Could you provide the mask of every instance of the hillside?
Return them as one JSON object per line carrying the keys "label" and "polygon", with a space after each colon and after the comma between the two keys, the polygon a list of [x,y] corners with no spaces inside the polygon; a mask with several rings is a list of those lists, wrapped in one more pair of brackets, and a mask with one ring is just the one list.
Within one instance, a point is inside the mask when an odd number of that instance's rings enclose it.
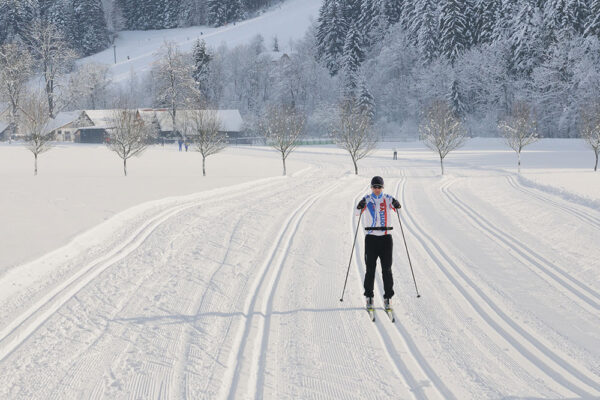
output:
{"label": "hillside", "polygon": [[132,69],[139,76],[150,70],[152,64],[155,58],[154,54],[160,47],[165,40],[176,42],[183,51],[190,51],[194,41],[198,38],[204,39],[209,46],[218,46],[222,44],[233,46],[246,43],[259,34],[263,36],[268,43],[277,36],[282,51],[289,50],[289,43],[291,39],[297,39],[303,37],[311,23],[317,18],[321,0],[290,0],[280,5],[276,6],[259,16],[245,21],[216,28],[205,26],[149,31],[128,31],[120,32],[115,42],[117,63],[115,65],[113,47],[89,57],[83,58],[80,62],[92,62],[110,64],[114,82],[126,80],[130,76]]}

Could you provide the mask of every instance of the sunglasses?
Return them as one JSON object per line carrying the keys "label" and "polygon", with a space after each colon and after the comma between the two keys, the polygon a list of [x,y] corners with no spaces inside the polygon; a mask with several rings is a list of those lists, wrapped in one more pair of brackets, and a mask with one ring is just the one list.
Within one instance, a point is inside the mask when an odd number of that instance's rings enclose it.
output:
{"label": "sunglasses", "polygon": [[375,189],[381,189],[384,187],[380,185],[373,185],[372,188]]}

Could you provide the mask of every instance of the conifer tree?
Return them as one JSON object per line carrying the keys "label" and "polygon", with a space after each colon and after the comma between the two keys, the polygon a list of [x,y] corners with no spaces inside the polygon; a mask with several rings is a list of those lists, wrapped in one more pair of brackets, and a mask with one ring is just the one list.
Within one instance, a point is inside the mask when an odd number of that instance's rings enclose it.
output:
{"label": "conifer tree", "polygon": [[343,73],[344,71],[345,87],[346,93],[354,93],[357,87],[358,81],[357,83],[358,78],[357,73],[361,65],[364,60],[365,54],[362,48],[362,37],[354,24],[349,27],[344,46],[342,63]]}
{"label": "conifer tree", "polygon": [[440,48],[442,55],[453,63],[460,54],[467,48],[468,40],[467,24],[462,0],[445,0],[441,7],[439,20]]}
{"label": "conifer tree", "polygon": [[585,36],[589,36],[594,35],[600,37],[600,0],[592,0],[590,6],[590,11],[587,22],[585,28]]}
{"label": "conifer tree", "polygon": [[193,67],[192,74],[196,87],[202,98],[205,102],[207,100],[208,84],[209,72],[210,74],[209,65],[212,57],[207,50],[205,41],[199,39],[194,43],[193,54]]}

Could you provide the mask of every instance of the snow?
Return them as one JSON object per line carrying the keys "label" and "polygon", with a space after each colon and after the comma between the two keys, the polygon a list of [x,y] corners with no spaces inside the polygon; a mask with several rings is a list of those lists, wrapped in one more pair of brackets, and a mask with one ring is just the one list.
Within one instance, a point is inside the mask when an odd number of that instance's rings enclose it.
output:
{"label": "snow", "polygon": [[54,118],[50,120],[46,128],[47,133],[63,127],[73,122],[79,118],[81,114],[81,111],[70,111],[66,112],[64,111],[58,113]]}
{"label": "snow", "polygon": [[[600,386],[600,249],[597,244],[600,227],[600,173],[591,173],[592,153],[578,140],[543,140],[523,150],[523,176],[516,175],[516,156],[497,139],[475,139],[446,158],[446,176],[439,176],[439,160],[420,143],[382,143],[379,150],[359,163],[360,176],[353,176],[350,158],[333,146],[301,146],[288,158],[288,177],[280,177],[281,163],[273,149],[262,147],[236,147],[208,159],[208,177],[202,179],[198,153],[178,153],[175,147],[155,147],[131,163],[129,177],[120,176],[120,161],[101,146],[63,144],[40,158],[40,176],[32,177],[32,156],[16,145],[0,145],[0,175],[4,185],[0,208],[4,211],[0,242],[0,397],[15,399],[60,398],[266,398],[391,398],[396,399],[599,398]],[[385,177],[385,190],[403,203],[400,215],[421,298],[417,298],[397,220],[393,221],[396,324],[392,324],[383,313],[381,276],[376,278],[376,323],[371,322],[363,308],[362,288],[364,233],[359,231],[344,302],[339,302],[357,221],[353,210],[373,174]],[[398,161],[392,161],[392,148],[398,149]]]}
{"label": "snow", "polygon": [[[214,113],[220,122],[221,124],[221,130],[227,132],[241,132],[243,127],[243,120],[239,111],[237,110],[201,110],[201,112],[207,114]],[[161,131],[165,132],[169,132],[173,131],[173,123],[171,115],[167,110],[157,110],[156,115]],[[176,123],[180,126],[184,126],[185,120],[189,115],[191,113],[195,113],[198,111],[188,110],[178,110],[176,114]],[[149,112],[145,110],[143,118],[149,119]]]}
{"label": "snow", "polygon": [[[317,19],[322,0],[288,0],[251,19],[217,28],[204,26],[163,30],[145,31],[124,31],[119,33],[115,43],[116,48],[111,47],[99,53],[80,60],[81,63],[93,62],[104,64],[110,64],[113,75],[113,81],[121,81],[129,79],[133,70],[137,76],[150,71],[155,58],[155,54],[165,40],[176,42],[182,51],[190,52],[195,41],[199,38],[205,40],[208,45],[214,47],[226,44],[230,47],[247,43],[259,34],[263,36],[267,44],[276,36],[279,41],[281,52],[290,50],[290,40],[303,38],[312,21]],[[115,65],[114,61],[114,49],[118,57]]]}

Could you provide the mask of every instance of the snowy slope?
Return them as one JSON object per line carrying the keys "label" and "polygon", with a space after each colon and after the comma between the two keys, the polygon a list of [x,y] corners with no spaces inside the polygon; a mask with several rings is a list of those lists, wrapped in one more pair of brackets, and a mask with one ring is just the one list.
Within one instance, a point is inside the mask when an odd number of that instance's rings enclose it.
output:
{"label": "snowy slope", "polygon": [[[349,158],[334,148],[301,148],[293,156],[312,166],[286,178],[270,177],[183,197],[161,200],[131,209],[59,251],[5,273],[0,282],[0,398],[23,399],[62,398],[325,399],[540,399],[599,398],[600,385],[600,209],[572,202],[559,194],[524,185],[509,169],[513,155],[489,142],[478,142],[448,159],[448,176],[439,177],[437,161],[418,144],[402,145],[398,161],[392,162],[390,150],[382,150],[360,163],[360,176],[351,175]],[[401,217],[422,298],[417,299],[397,222],[393,223],[396,325],[390,322],[379,307],[375,324],[362,308],[363,234],[359,235],[344,303],[338,302],[357,220],[352,210],[375,173],[386,178],[386,191],[402,201]],[[543,154],[526,153],[524,161],[550,177],[555,168],[567,169],[581,187],[596,182],[579,167],[587,153],[564,154],[557,148],[547,148]],[[267,149],[247,148],[240,153],[259,160],[269,154]],[[378,275],[376,305],[381,307],[381,283]]]}
{"label": "snowy slope", "polygon": [[323,0],[289,0],[268,10],[259,16],[245,21],[216,28],[206,26],[152,31],[128,31],[120,32],[115,42],[118,63],[114,64],[114,52],[112,47],[95,55],[83,59],[79,62],[93,62],[111,65],[114,81],[120,81],[128,78],[133,70],[139,76],[150,70],[157,51],[165,40],[176,42],[180,47],[182,51],[191,51],[194,41],[199,38],[204,39],[209,46],[215,47],[224,43],[231,47],[248,42],[260,33],[265,39],[265,44],[269,46],[273,38],[277,36],[282,51],[289,50],[289,40],[302,38],[313,21],[318,17],[318,12]]}

